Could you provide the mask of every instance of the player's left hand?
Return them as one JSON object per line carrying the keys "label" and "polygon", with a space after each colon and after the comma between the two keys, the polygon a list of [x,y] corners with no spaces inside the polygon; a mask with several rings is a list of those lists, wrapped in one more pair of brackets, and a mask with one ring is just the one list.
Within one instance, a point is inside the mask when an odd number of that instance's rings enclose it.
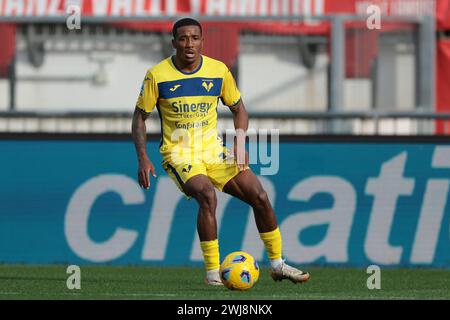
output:
{"label": "player's left hand", "polygon": [[234,148],[234,154],[239,170],[241,171],[245,170],[248,165],[249,161],[248,152],[246,151],[245,144],[245,139],[242,143],[242,147],[238,148],[238,144],[236,140],[235,139]]}

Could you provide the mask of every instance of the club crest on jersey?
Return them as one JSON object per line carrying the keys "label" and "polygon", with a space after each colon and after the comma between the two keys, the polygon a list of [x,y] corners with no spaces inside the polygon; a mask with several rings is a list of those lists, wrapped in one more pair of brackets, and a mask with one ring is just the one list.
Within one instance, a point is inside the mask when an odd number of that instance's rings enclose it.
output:
{"label": "club crest on jersey", "polygon": [[206,80],[202,82],[202,87],[203,87],[209,92],[214,86],[214,84],[212,80],[206,81],[208,80]]}

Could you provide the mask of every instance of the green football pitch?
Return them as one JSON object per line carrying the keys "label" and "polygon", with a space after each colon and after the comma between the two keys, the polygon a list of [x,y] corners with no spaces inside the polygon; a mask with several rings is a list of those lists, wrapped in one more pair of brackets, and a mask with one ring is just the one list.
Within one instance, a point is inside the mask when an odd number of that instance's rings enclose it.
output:
{"label": "green football pitch", "polygon": [[275,282],[271,279],[267,268],[262,267],[259,282],[250,290],[245,292],[231,291],[223,287],[211,287],[203,283],[204,272],[202,268],[180,267],[168,267],[128,266],[124,267],[106,266],[81,266],[81,290],[68,290],[66,283],[69,276],[66,272],[67,266],[60,265],[44,266],[12,265],[0,265],[0,299],[14,300],[19,299],[100,299],[105,300],[120,299],[135,300],[139,299],[190,300],[202,300],[206,299],[221,300],[231,299],[236,300],[273,300],[307,299],[311,300],[330,299],[450,299],[450,270],[434,269],[381,269],[381,289],[368,290],[367,283],[368,275],[365,268],[354,269],[312,267],[308,269],[312,276],[310,281],[304,284],[295,285],[288,281]]}

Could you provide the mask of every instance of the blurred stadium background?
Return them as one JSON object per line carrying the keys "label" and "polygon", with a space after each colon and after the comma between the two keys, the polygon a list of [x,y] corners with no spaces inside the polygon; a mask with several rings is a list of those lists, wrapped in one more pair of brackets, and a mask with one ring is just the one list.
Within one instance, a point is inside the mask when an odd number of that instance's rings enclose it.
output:
{"label": "blurred stadium background", "polygon": [[[442,287],[441,276],[447,276],[450,263],[450,210],[447,202],[450,180],[450,0],[124,0],[0,0],[0,250],[0,264],[79,264],[177,266],[201,267],[201,255],[195,229],[196,205],[185,200],[158,164],[159,177],[148,192],[140,190],[135,179],[136,161],[130,134],[132,113],[146,70],[173,53],[170,33],[173,22],[180,17],[193,16],[203,23],[205,40],[204,54],[222,60],[233,72],[250,115],[250,127],[256,129],[278,129],[281,133],[279,168],[277,175],[260,176],[274,204],[284,237],[285,255],[290,263],[315,267],[366,267],[371,264],[399,268],[421,267],[445,269],[434,282]],[[267,260],[248,207],[224,195],[219,195],[218,215],[222,255],[241,249],[248,251],[264,264]],[[161,161],[157,151],[160,128],[159,118],[156,113],[148,120],[149,152],[156,165]],[[71,29],[66,24],[74,5],[81,9],[81,29]],[[231,112],[219,107],[219,130],[233,128]],[[367,21],[375,22],[373,4],[381,11],[381,28],[368,29]],[[260,160],[253,168],[258,174],[266,164]],[[434,297],[450,297],[439,291]]]}
{"label": "blurred stadium background", "polygon": [[[445,86],[448,82],[447,1],[405,0],[369,1],[365,0],[207,1],[5,1],[1,8],[1,32],[2,46],[0,71],[1,115],[0,130],[8,132],[129,132],[130,111],[145,70],[172,53],[170,30],[175,16],[198,15],[205,25],[205,54],[223,60],[233,71],[245,96],[248,108],[253,114],[253,121],[266,127],[278,126],[283,133],[320,134],[329,129],[334,133],[365,134],[431,134],[445,132],[445,127],[436,127],[435,119],[449,107]],[[381,30],[369,30],[366,25],[367,7],[377,4],[383,14]],[[66,25],[67,11],[71,4],[82,7],[81,30],[69,30]],[[324,126],[324,122],[343,123],[337,126]],[[148,127],[157,134],[159,123]],[[224,121],[224,127],[230,127],[230,121]]]}

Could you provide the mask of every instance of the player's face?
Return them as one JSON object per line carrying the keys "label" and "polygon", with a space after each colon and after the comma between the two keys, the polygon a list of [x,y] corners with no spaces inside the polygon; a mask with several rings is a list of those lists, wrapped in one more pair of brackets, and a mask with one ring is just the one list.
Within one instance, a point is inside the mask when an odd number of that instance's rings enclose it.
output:
{"label": "player's face", "polygon": [[197,26],[184,26],[177,29],[177,36],[172,42],[173,46],[176,50],[176,54],[178,59],[182,62],[186,64],[192,64],[200,60],[200,56],[203,44],[203,40],[200,28]]}

